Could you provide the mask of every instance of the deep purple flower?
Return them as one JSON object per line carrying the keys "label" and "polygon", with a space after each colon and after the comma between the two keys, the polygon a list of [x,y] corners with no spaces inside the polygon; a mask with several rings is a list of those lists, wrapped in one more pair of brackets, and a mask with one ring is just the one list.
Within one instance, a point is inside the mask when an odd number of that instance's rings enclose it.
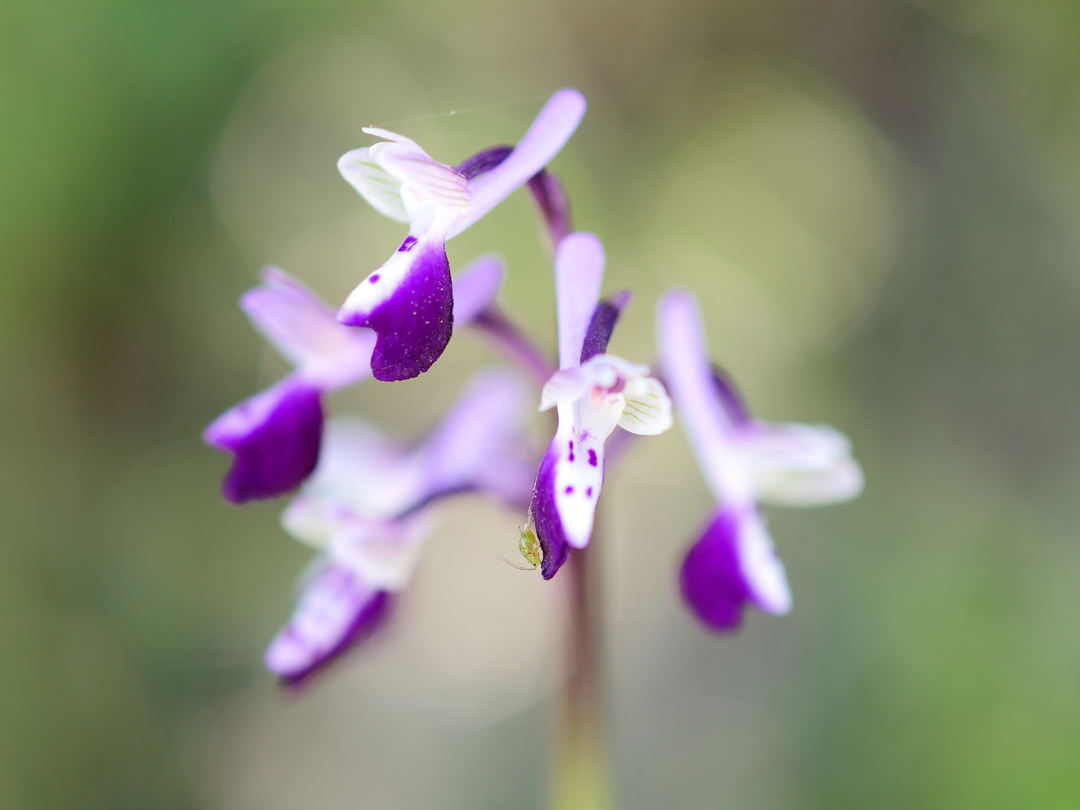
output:
{"label": "deep purple flower", "polygon": [[453,292],[444,243],[469,227],[515,190],[540,172],[573,134],[585,111],[585,100],[577,90],[562,89],[551,97],[519,144],[510,151],[488,150],[483,160],[464,163],[457,169],[434,160],[415,141],[379,128],[365,128],[364,132],[386,139],[369,148],[354,149],[338,161],[340,173],[378,212],[410,226],[409,234],[391,258],[372,273],[350,295],[336,316],[343,325],[370,327],[378,335],[371,364],[376,380],[391,381],[409,379],[423,373],[439,358],[450,338],[453,325]]}
{"label": "deep purple flower", "polygon": [[661,357],[661,369],[699,465],[719,503],[701,537],[687,553],[680,574],[681,589],[688,604],[709,628],[719,631],[735,629],[741,622],[743,607],[747,601],[762,611],[779,615],[791,610],[791,595],[784,568],[776,554],[758,503],[803,506],[840,502],[856,497],[863,487],[863,477],[846,438],[830,427],[795,424],[773,424],[751,418],[726,379],[715,372],[710,362],[697,304],[689,292],[669,291],[658,306],[658,339]]}
{"label": "deep purple flower", "polygon": [[609,301],[598,301],[605,260],[602,244],[595,235],[579,232],[562,239],[556,255],[556,273],[560,367],[542,389],[540,411],[557,408],[560,426],[545,455],[536,478],[527,528],[535,532],[543,552],[542,575],[549,580],[565,560],[570,547],[583,548],[590,540],[596,507],[604,480],[604,443],[617,426],[640,435],[657,435],[672,426],[672,405],[660,381],[648,376],[648,368],[604,353],[618,314],[629,298],[624,293]]}
{"label": "deep purple flower", "polygon": [[[205,442],[236,457],[223,483],[223,497],[234,503],[278,496],[296,488],[316,467],[323,428],[322,395],[350,386],[371,376],[371,355],[376,346],[376,334],[370,330],[346,327],[337,322],[333,310],[301,283],[279,269],[271,267],[263,270],[263,283],[242,296],[240,304],[254,326],[294,367],[294,371],[275,385],[232,408],[207,427],[203,435]],[[489,255],[476,261],[460,274],[455,284],[454,314],[458,324],[467,324],[495,299],[504,274],[501,260]]]}
{"label": "deep purple flower", "polygon": [[431,434],[414,447],[405,447],[366,422],[353,419],[331,419],[327,426],[322,456],[314,474],[283,514],[281,523],[290,534],[321,552],[317,573],[306,580],[295,613],[267,650],[265,661],[270,670],[288,681],[297,681],[370,634],[386,614],[386,602],[408,585],[424,543],[439,523],[435,502],[455,493],[478,491],[518,509],[528,503],[535,460],[520,431],[528,412],[529,393],[523,382],[512,372],[492,368],[477,375]]}

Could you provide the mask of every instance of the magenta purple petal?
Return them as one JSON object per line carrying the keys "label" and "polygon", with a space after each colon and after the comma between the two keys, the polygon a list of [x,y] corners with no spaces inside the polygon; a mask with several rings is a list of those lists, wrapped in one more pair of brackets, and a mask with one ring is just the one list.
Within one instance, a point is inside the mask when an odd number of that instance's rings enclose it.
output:
{"label": "magenta purple petal", "polygon": [[680,585],[684,599],[703,623],[712,630],[721,632],[735,630],[741,624],[744,605],[751,597],[751,592],[740,566],[738,544],[739,521],[732,511],[722,510],[717,512],[699,540],[691,547],[684,560],[680,574]]}
{"label": "magenta purple petal", "polygon": [[339,319],[347,325],[369,327],[377,334],[377,340],[371,361],[373,376],[380,381],[399,381],[413,378],[428,370],[441,355],[449,341],[453,330],[453,296],[451,275],[444,244],[440,241],[430,241],[411,248],[417,251],[405,276],[386,300],[377,305],[369,313],[339,313]]}
{"label": "magenta purple petal", "polygon": [[541,170],[528,181],[528,186],[536,201],[544,220],[553,246],[557,246],[572,229],[569,199],[561,182],[557,176],[546,170]]}
{"label": "magenta purple petal", "polygon": [[323,413],[319,390],[292,376],[236,406],[213,422],[204,432],[204,441],[217,448],[235,455],[234,462],[223,482],[223,496],[237,505],[251,500],[278,496],[297,488],[316,466],[323,427]]}
{"label": "magenta purple petal", "polygon": [[540,465],[534,486],[530,511],[543,554],[541,566],[542,577],[546,580],[550,580],[567,559],[570,546],[563,527],[555,501],[554,483],[555,479],[555,465],[558,458],[557,438],[550,445]]}
{"label": "magenta purple petal", "polygon": [[500,165],[512,152],[515,147],[500,145],[483,150],[470,157],[453,169],[467,180],[471,180],[490,171]]}
{"label": "magenta purple petal", "polygon": [[328,562],[305,587],[292,616],[267,649],[264,660],[267,669],[291,685],[298,685],[316,671],[373,634],[388,616],[391,599],[387,592],[374,589],[367,585],[349,568],[339,563]]}

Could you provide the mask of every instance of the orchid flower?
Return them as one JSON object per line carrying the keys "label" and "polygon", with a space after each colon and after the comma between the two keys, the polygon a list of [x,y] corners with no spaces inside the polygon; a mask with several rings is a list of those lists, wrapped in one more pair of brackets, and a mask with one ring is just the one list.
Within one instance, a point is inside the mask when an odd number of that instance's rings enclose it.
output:
{"label": "orchid flower", "polygon": [[519,144],[512,149],[499,147],[481,152],[455,168],[436,161],[411,139],[380,128],[368,127],[363,131],[386,140],[345,154],[338,162],[339,171],[370,205],[385,216],[409,225],[409,234],[389,260],[367,277],[349,296],[336,316],[342,324],[371,328],[378,335],[370,363],[376,380],[388,381],[410,379],[426,371],[439,358],[450,338],[454,321],[453,292],[445,242],[471,226],[517,188],[534,178],[556,155],[576,129],[585,111],[585,100],[577,90],[561,89],[551,97]]}
{"label": "orchid flower", "polygon": [[[236,457],[223,482],[223,497],[234,503],[278,496],[296,488],[316,468],[323,426],[322,395],[356,384],[371,375],[371,360],[377,337],[371,330],[349,328],[337,322],[333,310],[305,286],[278,268],[270,267],[262,272],[263,283],[243,295],[239,304],[259,332],[296,368],[281,381],[230,409],[205,429],[203,437],[207,443]],[[455,319],[460,324],[469,323],[494,300],[502,281],[503,267],[500,260],[489,255],[476,261],[460,274],[455,286]]]}
{"label": "orchid flower", "polygon": [[421,444],[408,449],[369,424],[355,419],[333,419],[328,422],[322,456],[314,474],[281,517],[287,532],[320,552],[315,572],[306,579],[293,616],[267,649],[265,666],[288,682],[297,682],[370,634],[386,618],[391,600],[408,584],[425,541],[438,525],[432,503],[455,493],[479,491],[513,507],[524,508],[531,490],[534,459],[520,435],[527,412],[528,393],[523,382],[512,372],[495,369],[480,372],[435,429]]}
{"label": "orchid flower", "polygon": [[616,321],[629,299],[627,291],[600,303],[599,298],[605,260],[602,242],[593,234],[579,232],[568,235],[559,243],[555,263],[557,295],[560,370],[554,373],[542,390],[540,411],[556,408],[560,424],[538,470],[529,512],[527,531],[534,531],[542,551],[542,576],[550,580],[565,560],[571,547],[584,548],[591,538],[595,510],[604,479],[604,443],[617,426],[639,435],[657,435],[673,425],[672,405],[660,381],[648,376],[648,368],[605,353]]}
{"label": "orchid flower", "polygon": [[658,338],[663,376],[670,390],[693,452],[718,504],[700,539],[690,548],[681,567],[680,581],[683,597],[705,625],[716,631],[732,630],[741,623],[743,607],[747,602],[767,613],[782,615],[791,610],[792,598],[783,565],[777,556],[758,503],[803,506],[841,502],[857,497],[863,486],[863,475],[846,438],[831,427],[796,424],[773,424],[751,418],[731,384],[711,366],[697,302],[689,292],[669,291],[658,305]]}

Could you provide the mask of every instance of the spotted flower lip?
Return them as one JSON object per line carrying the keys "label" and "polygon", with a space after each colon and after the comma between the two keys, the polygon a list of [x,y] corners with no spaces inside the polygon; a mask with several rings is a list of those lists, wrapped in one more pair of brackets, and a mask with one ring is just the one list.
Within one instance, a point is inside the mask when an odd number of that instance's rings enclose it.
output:
{"label": "spotted flower lip", "polygon": [[571,547],[582,548],[589,543],[604,476],[604,443],[618,425],[638,435],[655,435],[669,429],[673,422],[671,402],[659,380],[648,376],[648,368],[605,353],[613,327],[630,296],[622,293],[607,301],[598,301],[605,261],[602,242],[592,234],[580,232],[568,235],[560,242],[556,257],[560,369],[551,376],[541,393],[540,411],[557,408],[559,427],[543,459],[535,483],[529,517],[543,550],[542,575],[549,580],[564,562]]}
{"label": "spotted flower lip", "polygon": [[[202,437],[210,445],[234,455],[234,462],[223,482],[223,497],[234,503],[279,496],[296,488],[316,468],[324,422],[321,397],[369,378],[376,337],[372,330],[346,327],[336,321],[333,310],[305,286],[280,269],[271,266],[262,272],[263,283],[243,295],[239,304],[259,332],[294,366],[294,371],[273,386],[230,409],[207,427]],[[471,323],[496,297],[504,274],[502,260],[490,254],[473,262],[457,277],[454,313],[459,324]]]}
{"label": "spotted flower lip", "polygon": [[450,270],[444,243],[468,228],[516,189],[539,173],[574,133],[585,111],[585,100],[577,90],[564,89],[554,93],[517,146],[471,166],[468,161],[457,169],[432,159],[415,141],[380,128],[367,128],[363,131],[386,140],[345,154],[338,162],[340,173],[376,211],[410,226],[409,234],[389,260],[372,272],[348,297],[336,316],[342,324],[371,328],[378,336],[370,363],[376,380],[393,381],[414,378],[428,369],[440,356],[452,334],[454,307]]}
{"label": "spotted flower lip", "polygon": [[665,294],[658,305],[657,329],[662,371],[698,464],[719,504],[699,540],[689,549],[679,575],[684,598],[705,625],[717,631],[732,630],[740,625],[744,603],[751,603],[762,611],[779,615],[789,612],[792,602],[786,575],[766,528],[758,503],[804,506],[843,502],[860,494],[864,478],[846,438],[831,427],[796,424],[774,424],[751,418],[725,376],[717,373],[710,362],[697,302],[690,293],[676,289]]}
{"label": "spotted flower lip", "polygon": [[281,516],[285,531],[320,552],[315,573],[306,579],[293,615],[271,644],[264,658],[268,669],[288,681],[296,683],[366,637],[387,617],[387,604],[408,585],[425,542],[438,527],[437,501],[461,492],[481,492],[518,509],[528,503],[535,460],[520,431],[528,412],[528,388],[513,372],[493,368],[477,374],[438,425],[424,440],[411,448],[387,436],[372,425],[357,419],[330,419],[327,425],[323,452],[315,473]]}

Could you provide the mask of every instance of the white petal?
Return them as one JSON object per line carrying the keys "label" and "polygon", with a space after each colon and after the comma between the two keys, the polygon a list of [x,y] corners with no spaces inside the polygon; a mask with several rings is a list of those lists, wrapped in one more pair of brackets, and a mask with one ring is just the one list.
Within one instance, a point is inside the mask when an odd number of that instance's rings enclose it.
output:
{"label": "white petal", "polygon": [[[554,468],[554,496],[556,508],[568,541],[575,547],[582,548],[588,544],[593,526],[595,511],[603,483],[604,467],[604,438],[590,431],[567,430],[563,422],[563,417],[560,413],[560,430],[555,440],[558,444],[559,455]],[[572,420],[573,416],[567,414],[567,418]]]}
{"label": "white petal", "polygon": [[436,527],[438,521],[432,512],[427,511],[407,519],[388,522],[357,522],[349,530],[335,537],[328,548],[331,558],[348,566],[365,582],[378,590],[399,591],[406,586],[413,574],[425,541]]}
{"label": "white petal", "polygon": [[364,132],[388,139],[369,148],[369,156],[390,175],[418,192],[422,204],[428,197],[441,207],[463,209],[469,204],[470,194],[467,181],[451,167],[436,161],[414,142],[404,137],[388,131],[376,128],[365,128]]}
{"label": "white petal", "polygon": [[569,368],[579,365],[584,341],[591,318],[599,300],[605,263],[605,256],[602,242],[594,234],[577,232],[566,236],[558,245],[555,262],[560,368]]}
{"label": "white petal", "polygon": [[356,189],[367,202],[380,213],[398,222],[406,223],[410,221],[401,193],[402,180],[394,177],[379,165],[370,154],[369,148],[365,147],[348,152],[338,160],[338,169],[345,180]]}
{"label": "white petal", "polygon": [[782,615],[791,611],[792,597],[783,564],[776,553],[774,545],[760,516],[756,513],[752,513],[739,520],[738,549],[740,568],[752,593],[752,599],[759,609],[775,615]]}
{"label": "white petal", "polygon": [[657,435],[670,429],[673,425],[673,408],[671,400],[660,381],[651,377],[636,377],[627,381],[623,394],[625,399],[624,411],[618,425],[629,432],[641,435]]}
{"label": "white petal", "polygon": [[759,500],[780,505],[805,506],[840,502],[852,499],[862,491],[864,481],[861,469],[851,455],[849,442],[844,435],[827,426],[813,426],[798,424],[775,425],[763,422],[752,422],[740,431],[733,447],[751,479],[754,490]]}

